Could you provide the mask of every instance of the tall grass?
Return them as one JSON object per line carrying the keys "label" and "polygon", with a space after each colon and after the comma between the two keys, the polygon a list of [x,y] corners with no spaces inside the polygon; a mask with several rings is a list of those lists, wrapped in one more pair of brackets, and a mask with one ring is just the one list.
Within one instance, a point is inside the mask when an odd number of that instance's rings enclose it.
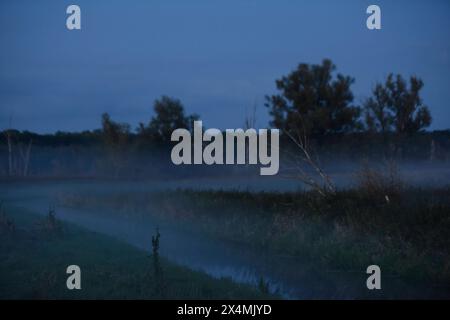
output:
{"label": "tall grass", "polygon": [[450,188],[416,188],[405,185],[392,173],[385,171],[381,176],[375,172],[366,172],[357,187],[345,190],[339,190],[334,194],[324,197],[314,192],[303,191],[278,193],[272,192],[208,191],[180,190],[173,192],[139,193],[129,193],[101,196],[72,195],[66,198],[71,206],[105,207],[115,209],[127,215],[150,215],[163,221],[179,224],[209,235],[241,243],[274,253],[301,257],[328,268],[346,269],[363,268],[370,264],[384,264],[384,272],[411,277],[450,281]]}

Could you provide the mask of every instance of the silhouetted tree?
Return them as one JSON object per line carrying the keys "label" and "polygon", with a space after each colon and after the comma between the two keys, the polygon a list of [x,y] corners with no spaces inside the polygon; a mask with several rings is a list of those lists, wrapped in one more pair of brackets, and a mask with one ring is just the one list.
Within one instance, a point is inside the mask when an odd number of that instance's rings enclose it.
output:
{"label": "silhouetted tree", "polygon": [[396,75],[390,74],[387,78],[384,84],[377,83],[373,91],[373,95],[364,103],[366,124],[369,129],[374,131],[385,132],[394,130],[398,133],[412,133],[417,132],[429,126],[432,120],[428,107],[424,105],[419,91],[423,88],[423,81],[415,76],[410,77],[409,83],[409,87],[401,75]]}
{"label": "silhouetted tree", "polygon": [[315,136],[333,133],[339,133],[353,131],[361,127],[358,119],[360,115],[360,108],[352,104],[354,97],[350,88],[355,79],[341,74],[333,75],[336,67],[330,60],[324,59],[321,65],[300,64],[296,70],[276,81],[276,86],[280,93],[276,95],[266,96],[266,105],[270,110],[272,118],[271,125],[295,136],[300,135]]}
{"label": "silhouetted tree", "polygon": [[114,176],[118,176],[120,174],[120,170],[125,167],[125,164],[127,156],[126,154],[127,152],[126,148],[129,141],[130,131],[130,126],[127,124],[114,122],[106,112],[102,116],[102,134],[103,140],[106,146],[110,162],[109,164],[113,166]]}
{"label": "silhouetted tree", "polygon": [[198,115],[194,114],[187,116],[185,115],[184,108],[180,100],[168,97],[169,96],[163,96],[154,102],[154,108],[155,114],[146,128],[142,123],[138,129],[140,134],[149,135],[152,140],[160,142],[165,142],[170,141],[171,135],[175,129],[182,128],[192,130],[193,126],[193,122],[199,118]]}
{"label": "silhouetted tree", "polygon": [[123,123],[119,123],[112,121],[108,113],[104,113],[102,116],[102,132],[103,138],[106,144],[113,146],[118,146],[126,144],[130,131],[130,125]]}
{"label": "silhouetted tree", "polygon": [[373,90],[373,97],[368,98],[364,103],[365,115],[365,120],[367,127],[370,131],[379,132],[385,133],[391,130],[394,122],[394,117],[389,107],[388,95],[385,89],[382,84],[377,84]]}

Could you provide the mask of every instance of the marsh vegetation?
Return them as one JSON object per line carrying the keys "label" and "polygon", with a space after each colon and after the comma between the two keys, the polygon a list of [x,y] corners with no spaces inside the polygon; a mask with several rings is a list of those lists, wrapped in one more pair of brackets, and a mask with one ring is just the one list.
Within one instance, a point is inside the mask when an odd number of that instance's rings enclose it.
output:
{"label": "marsh vegetation", "polygon": [[[291,72],[276,81],[276,93],[265,97],[272,127],[280,130],[279,144],[273,144],[279,177],[259,177],[258,168],[248,164],[252,153],[242,138],[242,147],[213,153],[217,164],[228,158],[230,165],[216,167],[210,161],[194,166],[176,165],[171,161],[172,135],[179,128],[191,139],[197,114],[187,114],[180,99],[163,96],[153,102],[154,114],[134,129],[129,124],[113,120],[107,112],[102,115],[100,130],[43,134],[14,130],[10,124],[0,143],[0,194],[8,207],[26,208],[37,215],[31,229],[16,220],[21,211],[0,212],[0,229],[2,233],[2,267],[13,275],[1,279],[11,296],[67,297],[56,285],[54,270],[39,276],[54,263],[66,263],[64,252],[76,252],[76,259],[92,268],[90,284],[108,283],[86,292],[86,297],[210,298],[221,297],[265,297],[274,293],[286,298],[409,298],[450,297],[450,174],[450,131],[425,131],[432,123],[431,111],[421,98],[423,83],[420,78],[389,74],[384,81],[376,84],[369,96],[358,106],[352,93],[353,77],[338,73],[331,60],[325,59],[319,64],[301,63]],[[381,292],[368,292],[365,286],[366,268],[372,264],[379,265],[388,282]],[[12,283],[13,279],[24,279],[22,272],[48,289],[35,291],[34,282]],[[254,114],[243,121],[246,130],[257,129],[255,105]],[[187,156],[192,149],[189,142],[182,153]],[[68,221],[86,229],[75,231]],[[227,132],[217,130],[215,137],[220,139]],[[197,139],[198,150],[202,150],[205,141]],[[196,130],[200,138],[204,130]]]}

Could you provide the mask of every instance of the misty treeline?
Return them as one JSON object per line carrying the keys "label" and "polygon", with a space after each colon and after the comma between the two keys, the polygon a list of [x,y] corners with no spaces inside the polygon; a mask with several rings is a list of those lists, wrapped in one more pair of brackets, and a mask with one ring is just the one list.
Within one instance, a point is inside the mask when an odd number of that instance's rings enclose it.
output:
{"label": "misty treeline", "polygon": [[[424,130],[430,126],[432,119],[429,109],[423,102],[420,93],[424,85],[422,80],[415,76],[406,79],[400,75],[389,74],[384,81],[376,84],[366,99],[359,106],[355,101],[351,87],[356,79],[336,72],[336,66],[328,59],[319,64],[299,64],[296,69],[276,81],[276,94],[265,96],[265,105],[270,115],[270,126],[281,130],[280,149],[294,150],[296,144],[302,147],[308,156],[311,150],[323,161],[374,159],[407,159],[437,161],[446,161],[450,159],[450,130],[429,132]],[[140,123],[137,128],[114,120],[106,112],[101,116],[101,129],[79,132],[60,132],[42,135],[26,131],[13,130],[11,126],[3,131],[0,145],[2,166],[0,174],[6,176],[48,175],[136,177],[170,175],[173,171],[178,175],[207,174],[209,169],[201,168],[175,169],[170,160],[171,133],[181,127],[192,131],[193,121],[201,118],[197,114],[186,114],[182,101],[163,95],[153,103],[154,115],[148,121]],[[242,120],[244,129],[255,126],[256,113]],[[230,169],[218,169],[222,173]]]}

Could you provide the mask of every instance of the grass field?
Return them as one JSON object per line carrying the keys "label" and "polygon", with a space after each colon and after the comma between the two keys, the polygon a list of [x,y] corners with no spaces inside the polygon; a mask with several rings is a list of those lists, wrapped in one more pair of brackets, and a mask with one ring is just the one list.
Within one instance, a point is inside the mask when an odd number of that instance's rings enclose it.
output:
{"label": "grass field", "polygon": [[[260,299],[272,297],[257,288],[245,285],[237,284],[228,279],[214,279],[203,273],[190,270],[173,264],[162,258],[157,259],[158,268],[155,268],[154,256],[107,236],[89,232],[75,226],[61,222],[50,216],[46,217],[39,216],[19,207],[3,207],[0,220],[0,299],[172,299]],[[66,286],[66,267],[74,264],[81,267],[81,290],[68,290]],[[155,273],[155,269],[161,270]]]}

